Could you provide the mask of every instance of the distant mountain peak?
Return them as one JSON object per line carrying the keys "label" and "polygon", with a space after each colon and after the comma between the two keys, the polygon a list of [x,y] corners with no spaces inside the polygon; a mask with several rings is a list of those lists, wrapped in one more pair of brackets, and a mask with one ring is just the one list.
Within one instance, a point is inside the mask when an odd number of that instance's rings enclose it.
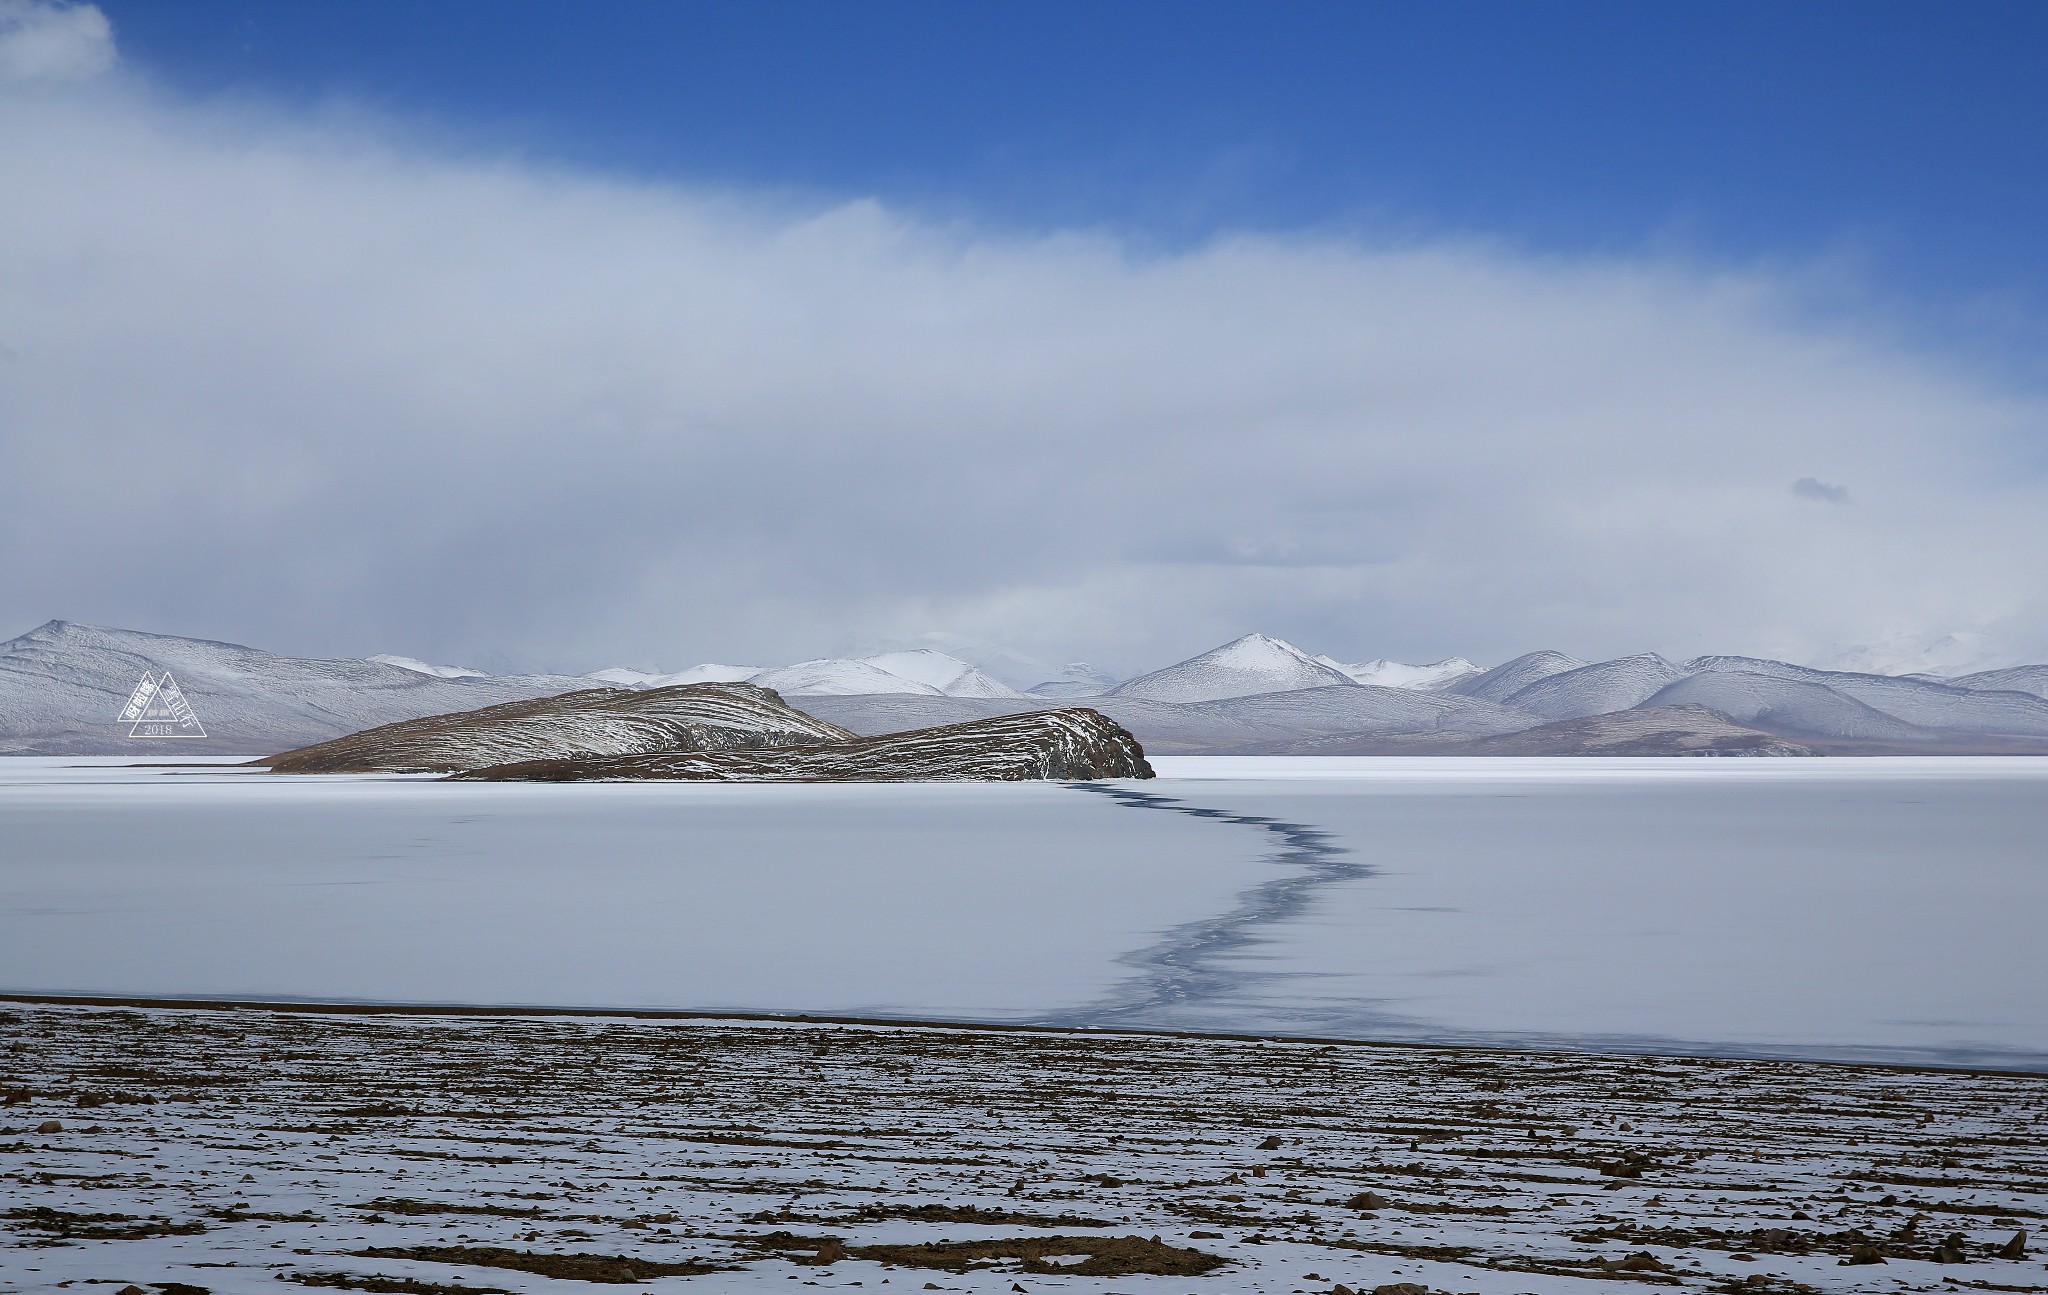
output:
{"label": "distant mountain peak", "polygon": [[1019,697],[1023,694],[994,678],[972,664],[946,653],[930,648],[914,649],[870,655],[859,660],[895,676],[928,686],[945,695],[960,697]]}
{"label": "distant mountain peak", "polygon": [[1291,643],[1260,633],[1251,633],[1174,665],[1119,685],[1112,695],[1158,701],[1186,703],[1331,686],[1358,687],[1348,675],[1319,661]]}
{"label": "distant mountain peak", "polygon": [[1435,690],[1480,673],[1482,668],[1462,657],[1452,657],[1437,662],[1417,665],[1398,662],[1383,658],[1361,663],[1344,663],[1326,655],[1317,655],[1314,660],[1344,674],[1363,685],[1421,690]]}
{"label": "distant mountain peak", "polygon": [[367,658],[373,662],[389,665],[438,678],[487,678],[486,672],[465,667],[431,664],[412,657],[389,654],[380,654]]}

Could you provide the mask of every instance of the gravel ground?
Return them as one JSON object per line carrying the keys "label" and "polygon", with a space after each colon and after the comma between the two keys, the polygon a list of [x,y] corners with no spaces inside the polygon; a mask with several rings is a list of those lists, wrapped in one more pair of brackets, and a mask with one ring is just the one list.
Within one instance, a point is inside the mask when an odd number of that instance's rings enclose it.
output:
{"label": "gravel ground", "polygon": [[834,1286],[973,1291],[1270,1292],[1557,1292],[1613,1281],[1734,1292],[1949,1290],[2048,1291],[2039,1235],[2048,1207],[2048,1077],[1775,1062],[840,1023],[17,1004],[0,1013],[0,1291],[269,1292],[304,1286],[388,1292],[568,1292],[605,1282],[653,1292]]}

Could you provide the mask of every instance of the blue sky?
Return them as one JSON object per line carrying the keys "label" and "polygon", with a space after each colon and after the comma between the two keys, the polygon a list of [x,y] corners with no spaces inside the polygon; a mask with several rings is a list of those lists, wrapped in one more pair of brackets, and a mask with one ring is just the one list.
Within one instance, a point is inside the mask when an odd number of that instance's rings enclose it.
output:
{"label": "blue sky", "polygon": [[325,5],[257,0],[110,0],[124,56],[195,92],[249,89],[298,101],[349,100],[420,118],[488,145],[642,174],[877,196],[926,211],[1032,227],[1099,225],[1169,245],[1224,230],[1360,226],[1387,233],[1463,231],[1562,252],[1673,246],[1700,257],[1849,256],[1874,285],[1933,303],[1991,302],[2033,311],[2048,299],[2048,4],[1274,4],[614,3],[570,6],[533,0],[365,0]]}
{"label": "blue sky", "polygon": [[[2048,5],[648,4],[0,0],[0,553],[0,629],[58,618],[244,641],[282,650],[552,668],[758,664],[922,644],[993,645],[1050,671],[1076,659],[1132,674],[1259,630],[1345,660],[1729,652],[1859,668],[1955,672],[2048,658],[2048,98]],[[108,508],[108,473],[144,462],[153,488]]]}

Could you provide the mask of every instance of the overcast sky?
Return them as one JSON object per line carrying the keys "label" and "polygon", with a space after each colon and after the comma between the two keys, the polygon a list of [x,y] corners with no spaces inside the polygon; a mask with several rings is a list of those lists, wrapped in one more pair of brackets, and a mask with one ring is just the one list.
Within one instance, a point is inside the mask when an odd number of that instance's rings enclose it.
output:
{"label": "overcast sky", "polygon": [[[774,173],[572,144],[592,124],[542,86],[524,113],[417,99],[329,65],[315,94],[279,89],[290,55],[227,70],[124,51],[121,9],[0,2],[0,638],[53,617],[218,638],[311,655],[392,652],[498,668],[770,663],[948,635],[1131,673],[1258,629],[1342,658],[1725,652],[1951,669],[2048,658],[2048,394],[2026,341],[2045,335],[2030,264],[2002,296],[1904,236],[1878,256],[1854,232],[1885,216],[1880,188],[1857,194],[1830,242],[1806,207],[1778,247],[1754,218],[1724,242],[1668,236],[1683,210],[1643,216],[1637,238],[1536,236],[1505,207],[1497,227],[1342,194],[1297,211],[1212,202],[1198,221],[1154,214],[1216,170],[1138,168],[1150,206],[1004,209],[986,150],[951,196],[933,155],[900,187],[797,155]],[[1521,182],[1547,230],[1571,210],[1535,170]],[[514,5],[538,42],[580,10]]]}

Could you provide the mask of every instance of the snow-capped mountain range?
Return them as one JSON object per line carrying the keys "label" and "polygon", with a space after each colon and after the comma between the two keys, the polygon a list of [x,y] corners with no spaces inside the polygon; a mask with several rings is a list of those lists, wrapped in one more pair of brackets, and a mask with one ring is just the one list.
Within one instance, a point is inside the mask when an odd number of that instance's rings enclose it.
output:
{"label": "snow-capped mountain range", "polygon": [[[697,682],[746,682],[773,689],[812,716],[860,734],[876,734],[1068,705],[1091,706],[1128,727],[1154,752],[1447,753],[1507,750],[1499,738],[1517,733],[1517,752],[1565,742],[1559,753],[1588,749],[1588,718],[1626,713],[1643,717],[1612,728],[1651,751],[1658,732],[1671,736],[1671,749],[1960,752],[2048,752],[2048,664],[2011,667],[1946,678],[1827,670],[1744,656],[1703,656],[1679,663],[1651,654],[1588,663],[1556,651],[1533,652],[1487,669],[1459,657],[1420,666],[1378,659],[1352,664],[1255,633],[1121,683],[1080,662],[1025,690],[1013,687],[966,660],[929,648],[773,666],[705,664],[674,672],[613,668],[580,675],[504,675],[388,654],[365,660],[299,659],[232,644],[52,621],[0,646],[0,754],[119,754],[208,751],[267,754],[406,719],[592,688],[636,690]],[[142,676],[169,671],[207,732],[204,738],[135,739],[117,717]]]}

